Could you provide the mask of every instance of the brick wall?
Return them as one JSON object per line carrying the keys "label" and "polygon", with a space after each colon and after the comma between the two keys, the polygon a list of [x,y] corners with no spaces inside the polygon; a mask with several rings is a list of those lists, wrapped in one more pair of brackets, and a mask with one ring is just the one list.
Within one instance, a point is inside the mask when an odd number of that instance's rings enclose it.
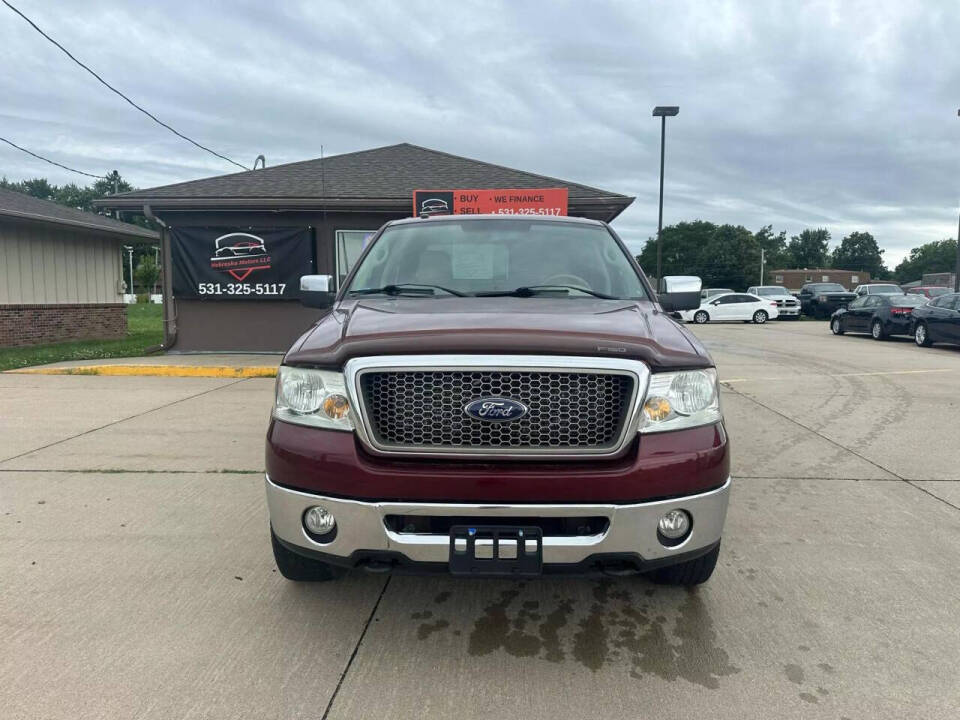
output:
{"label": "brick wall", "polygon": [[127,329],[126,309],[123,304],[26,304],[0,305],[0,346],[19,346],[89,339],[113,339],[125,337]]}

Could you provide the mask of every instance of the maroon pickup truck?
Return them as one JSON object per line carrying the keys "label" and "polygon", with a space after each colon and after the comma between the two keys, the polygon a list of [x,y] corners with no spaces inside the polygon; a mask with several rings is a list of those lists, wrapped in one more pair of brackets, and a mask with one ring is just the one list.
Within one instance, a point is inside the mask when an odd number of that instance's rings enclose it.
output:
{"label": "maroon pickup truck", "polygon": [[700,342],[669,313],[699,306],[699,278],[666,278],[659,297],[616,234],[605,223],[583,219],[488,216],[438,216],[390,222],[376,234],[337,293],[326,275],[301,278],[302,302],[328,310],[287,352],[279,371],[266,451],[266,485],[275,560],[284,577],[298,581],[332,579],[351,569],[526,577],[543,573],[647,573],[661,584],[694,585],[708,580],[717,562],[729,495],[729,454],[714,363]]}

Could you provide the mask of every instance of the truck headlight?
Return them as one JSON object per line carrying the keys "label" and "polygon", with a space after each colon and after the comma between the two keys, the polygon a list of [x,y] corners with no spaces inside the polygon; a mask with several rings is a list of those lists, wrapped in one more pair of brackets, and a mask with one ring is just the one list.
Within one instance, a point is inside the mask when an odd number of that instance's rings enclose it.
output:
{"label": "truck headlight", "polygon": [[354,428],[351,416],[350,404],[346,391],[343,375],[339,372],[280,366],[276,383],[276,395],[273,417],[291,423],[351,432]]}
{"label": "truck headlight", "polygon": [[651,377],[642,410],[639,432],[644,433],[661,432],[712,424],[722,419],[716,373],[715,368],[691,371],[655,373]]}

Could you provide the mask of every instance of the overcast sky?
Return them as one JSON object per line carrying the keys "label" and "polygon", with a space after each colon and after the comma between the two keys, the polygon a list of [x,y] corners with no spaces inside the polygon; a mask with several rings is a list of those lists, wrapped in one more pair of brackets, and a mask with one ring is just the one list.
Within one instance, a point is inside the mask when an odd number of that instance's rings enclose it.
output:
{"label": "overcast sky", "polygon": [[[354,2],[50,2],[10,0],[52,36],[123,91],[184,133],[248,166],[262,152],[272,165],[328,155],[405,141],[637,196],[614,225],[636,250],[656,231],[660,123],[649,115],[654,104],[679,104],[680,116],[668,120],[664,223],[700,219],[797,232],[806,227],[827,226],[836,242],[853,229],[874,233],[891,268],[916,244],[956,235],[960,182],[960,2],[702,2],[545,3],[541,2],[370,3]],[[174,137],[101,86],[7,8],[0,4],[0,135],[70,166],[95,173],[116,169],[138,188],[231,172],[232,166]],[[0,173],[10,179],[45,176],[55,182],[86,181],[0,144]]]}

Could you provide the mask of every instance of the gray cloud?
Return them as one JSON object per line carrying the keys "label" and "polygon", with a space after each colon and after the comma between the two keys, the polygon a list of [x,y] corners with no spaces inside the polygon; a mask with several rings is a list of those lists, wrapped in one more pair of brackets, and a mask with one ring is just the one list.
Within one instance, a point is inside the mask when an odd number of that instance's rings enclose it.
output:
{"label": "gray cloud", "polygon": [[[272,165],[329,154],[406,141],[636,195],[638,200],[615,224],[636,249],[655,232],[660,128],[649,112],[655,104],[679,104],[682,113],[668,122],[665,222],[699,218],[797,232],[808,226],[828,226],[836,241],[855,228],[875,233],[892,266],[914,245],[955,234],[958,194],[960,58],[954,49],[960,32],[960,5],[954,2],[895,2],[447,3],[266,3],[203,2],[58,4],[20,0],[21,9],[122,90],[195,139],[248,165],[261,151]],[[119,171],[141,188],[232,171],[231,166],[199,151],[161,129],[101,87],[4,7],[0,7],[0,132],[22,145],[89,172]],[[81,180],[0,146],[0,173],[14,179],[44,175],[58,182]]]}

